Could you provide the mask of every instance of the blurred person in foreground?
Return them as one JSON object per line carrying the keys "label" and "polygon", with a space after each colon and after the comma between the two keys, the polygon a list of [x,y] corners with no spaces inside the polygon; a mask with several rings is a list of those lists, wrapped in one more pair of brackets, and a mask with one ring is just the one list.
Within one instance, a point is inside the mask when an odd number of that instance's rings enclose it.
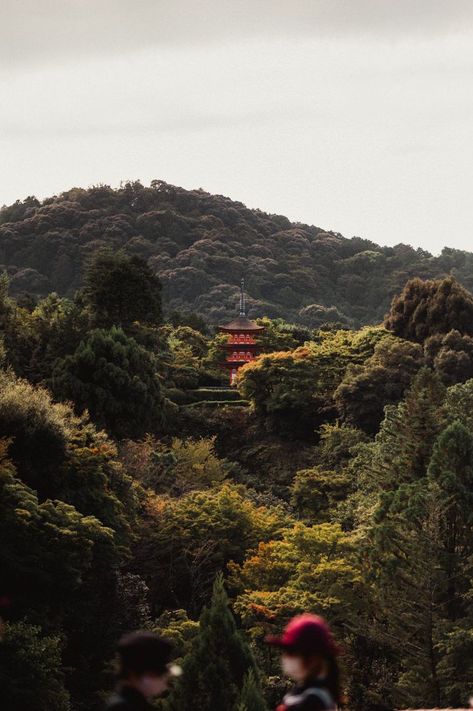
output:
{"label": "blurred person in foreground", "polygon": [[170,678],[181,674],[181,668],[171,663],[172,645],[166,640],[150,632],[136,632],[125,635],[120,641],[117,650],[119,659],[118,682],[115,692],[109,700],[106,707],[108,711],[145,711],[153,708],[150,702],[153,698],[162,694],[167,690]]}
{"label": "blurred person in foreground", "polygon": [[292,618],[280,637],[269,636],[265,639],[268,644],[278,647],[281,651],[281,664],[284,675],[292,679],[296,684],[286,695],[276,711],[335,711],[341,702],[338,658],[339,648],[335,642],[329,625],[320,617],[308,613]]}

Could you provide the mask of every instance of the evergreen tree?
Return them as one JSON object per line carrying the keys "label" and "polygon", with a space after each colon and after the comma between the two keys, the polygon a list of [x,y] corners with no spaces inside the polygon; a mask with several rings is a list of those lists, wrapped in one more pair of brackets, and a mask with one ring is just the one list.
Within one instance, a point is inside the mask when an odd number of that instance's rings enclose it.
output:
{"label": "evergreen tree", "polygon": [[471,692],[471,680],[473,676],[473,435],[460,421],[455,421],[443,431],[437,440],[428,471],[432,493],[436,500],[439,513],[438,526],[437,560],[440,580],[438,595],[442,618],[437,647],[439,657],[438,666],[439,683],[442,690],[442,700],[450,704],[461,705]]}
{"label": "evergreen tree", "polygon": [[64,686],[64,675],[61,669],[61,641],[59,635],[44,635],[39,626],[33,626],[23,622],[6,624],[0,646],[0,673],[1,703],[2,711],[52,711],[70,711],[71,707],[69,695]]}
{"label": "evergreen tree", "polygon": [[393,670],[397,669],[393,686],[394,703],[406,705],[461,705],[467,697],[472,676],[473,626],[472,582],[473,578],[473,435],[459,422],[453,422],[439,434],[423,477],[407,475],[388,491],[381,491],[367,539],[367,551],[378,614],[374,617],[384,621],[377,626],[380,638],[393,645]]}
{"label": "evergreen tree", "polygon": [[115,325],[127,329],[135,321],[150,325],[160,324],[162,318],[161,303],[161,284],[144,259],[136,256],[129,257],[123,252],[115,253],[110,250],[104,250],[97,253],[89,264],[85,277],[85,295],[94,315],[97,325],[107,327]]}
{"label": "evergreen tree", "polygon": [[320,466],[328,470],[339,470],[344,468],[348,462],[355,454],[355,450],[359,444],[366,442],[368,438],[362,430],[338,423],[332,424],[325,423],[319,430],[320,440],[317,449],[317,460]]}
{"label": "evergreen tree", "polygon": [[297,472],[290,489],[291,493],[290,502],[301,519],[311,523],[329,520],[333,516],[338,504],[345,499],[353,481],[342,473],[334,471],[325,471],[317,467],[301,470]]}
{"label": "evergreen tree", "polygon": [[430,336],[439,333],[448,334],[453,328],[463,334],[473,335],[473,295],[451,276],[444,279],[434,280],[423,280],[419,278],[415,278],[408,281],[401,294],[395,297],[392,302],[391,309],[385,320],[385,327],[401,337],[422,343]]}
{"label": "evergreen tree", "polygon": [[[200,620],[200,629],[191,651],[183,663],[183,675],[169,699],[168,708],[177,711],[193,711],[198,708],[202,711],[233,711],[244,688],[245,677],[250,669],[256,675],[256,664],[251,651],[241,632],[237,629],[235,620],[229,608],[229,601],[224,588],[223,575],[219,574],[215,580],[210,607],[203,610]],[[255,694],[249,690],[247,681],[246,699],[255,698]],[[253,680],[256,684],[256,676]]]}
{"label": "evergreen tree", "polygon": [[381,340],[376,346],[373,354],[363,365],[353,364],[348,366],[343,380],[336,390],[334,397],[340,415],[345,422],[358,427],[371,434],[376,433],[383,418],[384,406],[399,402],[415,376],[423,364],[423,353],[420,345],[390,336]]}
{"label": "evergreen tree", "polygon": [[263,699],[257,678],[253,669],[250,669],[245,676],[243,687],[241,693],[239,702],[237,707],[237,711],[267,711],[267,706]]}
{"label": "evergreen tree", "polygon": [[425,476],[435,439],[442,427],[444,420],[443,404],[445,397],[445,389],[436,374],[424,368],[417,375],[403,402],[396,407],[387,407],[384,421],[373,445],[367,445],[372,454],[369,475],[371,484],[376,488],[397,488],[400,483],[415,480]]}
{"label": "evergreen tree", "polygon": [[161,388],[153,356],[133,339],[128,336],[120,328],[114,327],[109,330],[97,329],[91,332],[86,340],[82,341],[74,353],[58,361],[53,372],[52,385],[54,393],[62,399],[72,399],[79,411],[87,409],[95,422],[116,437],[134,436],[139,437],[149,431],[157,431],[164,420],[164,406]]}

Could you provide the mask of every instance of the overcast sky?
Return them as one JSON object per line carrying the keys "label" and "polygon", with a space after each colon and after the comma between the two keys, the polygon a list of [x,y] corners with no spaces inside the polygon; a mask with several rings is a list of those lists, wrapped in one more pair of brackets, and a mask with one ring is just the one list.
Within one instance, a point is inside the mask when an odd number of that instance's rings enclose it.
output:
{"label": "overcast sky", "polygon": [[42,198],[69,188],[139,178],[146,184],[155,177],[188,188],[199,187],[296,220],[391,245],[406,242],[438,253],[444,245],[473,251],[473,0],[2,0],[0,12],[0,205],[34,194]]}

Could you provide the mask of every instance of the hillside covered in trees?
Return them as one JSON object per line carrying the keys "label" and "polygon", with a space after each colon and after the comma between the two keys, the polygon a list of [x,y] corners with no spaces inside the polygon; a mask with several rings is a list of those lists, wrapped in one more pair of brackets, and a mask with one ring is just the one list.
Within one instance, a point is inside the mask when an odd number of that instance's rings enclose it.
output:
{"label": "hillside covered in trees", "polygon": [[[180,199],[214,203],[211,197],[157,186],[147,190],[138,186],[77,193],[77,202],[96,196],[89,238],[80,239],[75,222],[79,207],[65,207],[63,198],[44,207],[17,205],[4,223],[9,249],[47,271],[56,258],[75,276],[85,266],[75,294],[70,285],[42,297],[18,293],[14,268],[0,277],[0,682],[2,711],[99,711],[113,684],[113,651],[120,634],[140,627],[170,637],[185,673],[156,708],[173,711],[206,711],[262,711],[273,709],[287,686],[276,655],[262,642],[267,634],[278,632],[291,616],[305,610],[325,615],[343,648],[343,685],[350,711],[391,711],[402,708],[464,706],[473,689],[473,297],[455,278],[410,279],[396,294],[383,319],[360,328],[316,327],[263,317],[262,354],[239,370],[237,389],[226,389],[220,365],[222,339],[203,310],[191,314],[188,301],[176,299],[171,312],[152,260],[119,248],[127,224],[138,224],[143,204],[134,215],[131,195],[177,205]],[[115,242],[106,207],[98,208],[98,196],[130,205]],[[73,211],[70,227],[53,231],[47,212]],[[20,235],[21,226],[44,219],[45,232],[32,240]],[[352,247],[356,242],[314,232],[311,242]],[[277,219],[246,211],[248,222],[276,224]],[[167,207],[159,219],[176,226],[178,209]],[[221,218],[187,215],[186,227]],[[427,266],[440,262],[411,251]],[[178,270],[162,277],[181,284]],[[287,229],[272,236],[286,245]],[[50,270],[41,288],[53,288]],[[273,296],[284,303],[282,284]]]}
{"label": "hillside covered in trees", "polygon": [[435,278],[451,274],[469,289],[473,289],[473,254],[446,248],[439,258],[403,244],[405,237],[399,234],[399,246],[388,248],[358,237],[350,239],[317,227],[291,222],[285,217],[248,209],[243,204],[199,190],[189,191],[155,180],[149,188],[137,183],[128,183],[116,190],[103,186],[86,189],[75,188],[41,202],[31,197],[0,210],[0,267],[8,271],[13,295],[44,296],[53,291],[70,297],[83,285],[85,264],[92,253],[104,247],[120,249],[146,260],[162,282],[165,308],[168,312],[193,310],[212,324],[233,314],[239,280],[245,274],[252,317],[284,318],[313,328],[329,322],[356,327],[381,321],[393,295],[399,292],[410,277]]}

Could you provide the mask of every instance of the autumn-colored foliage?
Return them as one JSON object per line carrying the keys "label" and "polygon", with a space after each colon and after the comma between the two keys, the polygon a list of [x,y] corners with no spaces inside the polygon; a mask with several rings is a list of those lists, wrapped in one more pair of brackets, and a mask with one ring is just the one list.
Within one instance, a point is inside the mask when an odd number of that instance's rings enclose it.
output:
{"label": "autumn-colored foliage", "polygon": [[[416,258],[424,276],[436,276],[449,265],[467,283],[469,258],[447,250],[437,259],[403,246],[385,250],[363,240],[348,240],[197,191],[185,191],[157,182],[147,189],[135,182],[115,191],[105,187],[74,191],[41,203],[32,198],[1,211],[2,254],[10,274],[0,279],[0,606],[4,639],[0,644],[1,709],[99,711],[112,684],[113,647],[122,633],[140,627],[171,638],[186,674],[158,708],[169,711],[198,708],[226,711],[263,711],[274,706],[285,687],[277,655],[263,643],[266,633],[279,631],[291,616],[306,610],[327,616],[343,649],[344,688],[352,711],[386,711],[411,705],[460,706],[471,691],[473,648],[473,297],[452,278],[407,281]],[[231,309],[236,262],[239,270],[251,264],[250,305],[264,330],[260,355],[240,369],[236,389],[226,389],[220,367],[222,337],[213,327]],[[399,292],[384,323],[357,328],[362,321],[379,321],[393,291]]]}

